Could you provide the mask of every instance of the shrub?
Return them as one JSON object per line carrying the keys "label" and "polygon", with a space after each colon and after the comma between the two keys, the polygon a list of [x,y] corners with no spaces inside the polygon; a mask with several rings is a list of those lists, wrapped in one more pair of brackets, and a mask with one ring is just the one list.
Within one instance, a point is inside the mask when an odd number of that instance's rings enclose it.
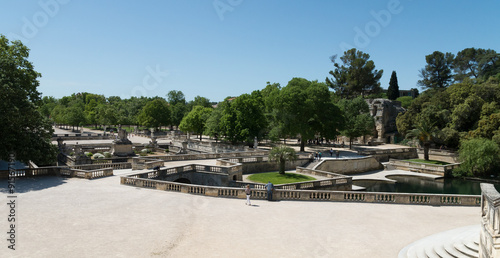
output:
{"label": "shrub", "polygon": [[112,156],[113,155],[109,152],[103,152],[103,154],[105,157],[106,158],[111,158]]}
{"label": "shrub", "polygon": [[96,153],[93,155],[93,159],[102,159],[106,157],[102,154],[100,153]]}
{"label": "shrub", "polygon": [[91,157],[94,155],[90,152],[85,152],[84,154],[86,155],[84,156]]}
{"label": "shrub", "polygon": [[454,176],[478,176],[497,175],[500,168],[500,147],[494,141],[483,138],[474,138],[472,139],[462,141],[459,151],[459,160],[462,162],[459,168],[455,169],[453,173]]}

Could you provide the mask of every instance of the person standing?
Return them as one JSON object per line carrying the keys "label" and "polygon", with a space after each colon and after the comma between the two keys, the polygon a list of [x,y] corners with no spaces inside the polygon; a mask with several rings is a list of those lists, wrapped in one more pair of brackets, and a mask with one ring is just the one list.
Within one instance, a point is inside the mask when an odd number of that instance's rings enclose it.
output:
{"label": "person standing", "polygon": [[251,194],[251,189],[249,184],[247,184],[246,187],[245,191],[246,195],[246,203],[244,204],[251,206],[250,198]]}
{"label": "person standing", "polygon": [[265,186],[267,190],[267,199],[268,201],[272,201],[273,198],[272,197],[273,192],[274,188],[274,186],[269,180],[268,182]]}
{"label": "person standing", "polygon": [[333,148],[331,148],[329,152],[330,152],[330,156],[333,157],[333,151],[334,153]]}

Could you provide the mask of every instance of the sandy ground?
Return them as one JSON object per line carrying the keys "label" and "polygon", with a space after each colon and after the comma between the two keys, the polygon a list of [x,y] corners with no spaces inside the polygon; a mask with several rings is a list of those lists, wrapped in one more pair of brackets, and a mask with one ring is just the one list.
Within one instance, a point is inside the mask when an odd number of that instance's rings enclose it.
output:
{"label": "sandy ground", "polygon": [[[6,180],[1,180],[0,230],[3,234],[0,257],[385,257],[397,257],[398,252],[407,245],[426,236],[463,226],[480,224],[480,207],[446,207],[328,202],[310,202],[290,201],[270,202],[259,200],[252,201],[253,206],[246,206],[244,199],[225,199],[137,188],[119,184],[119,176],[93,180],[70,178],[46,177],[18,179],[16,183],[16,251],[9,250],[7,241],[9,226],[7,219],[8,214]],[[115,174],[129,174],[131,170],[120,170]]]}

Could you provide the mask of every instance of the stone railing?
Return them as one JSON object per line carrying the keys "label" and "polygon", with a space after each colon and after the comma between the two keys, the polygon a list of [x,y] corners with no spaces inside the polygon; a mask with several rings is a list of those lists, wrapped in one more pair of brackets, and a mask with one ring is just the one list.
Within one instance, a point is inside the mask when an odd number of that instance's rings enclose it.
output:
{"label": "stone railing", "polygon": [[380,162],[386,162],[390,160],[391,159],[405,159],[418,158],[417,149],[415,148],[406,148],[384,149],[369,149],[357,147],[356,149],[359,155],[367,156],[371,156],[378,160]]}
{"label": "stone railing", "polygon": [[[90,179],[113,175],[113,169],[131,169],[131,163],[111,163],[109,164],[95,164],[87,165],[63,166],[42,167],[34,168],[16,169],[11,177],[23,177],[46,176],[60,176],[60,175]],[[9,177],[9,171],[0,171],[0,179],[5,179]]]}
{"label": "stone railing", "polygon": [[[427,194],[389,193],[343,191],[296,190],[277,189],[273,195],[273,200],[324,201],[349,202],[372,203],[401,204],[436,205],[451,206],[479,206],[481,202],[481,196],[467,195]],[[241,198],[245,198],[245,188],[227,187],[219,187],[199,185],[185,184],[159,180],[140,178],[130,176],[128,177],[121,177],[121,184],[133,186],[161,190],[195,194],[218,197]],[[252,189],[252,198],[257,199],[264,199],[268,196],[265,189]]]}
{"label": "stone railing", "polygon": [[123,162],[119,163],[110,163],[98,164],[78,165],[69,166],[69,168],[87,170],[93,170],[106,168],[110,168],[118,170],[121,169],[128,169],[132,168],[132,164],[127,162]]}
{"label": "stone railing", "polygon": [[144,173],[139,173],[128,176],[128,177],[139,178],[157,178],[163,175],[170,175],[178,173],[191,172],[204,172],[217,173],[221,174],[230,175],[241,171],[241,164],[236,163],[235,165],[225,167],[217,166],[202,165],[198,164],[192,164],[175,167],[164,168],[160,168],[159,170],[143,172]]}
{"label": "stone railing", "polygon": [[64,168],[60,170],[60,174],[63,175],[72,177],[76,177],[88,179],[92,179],[110,176],[114,175],[113,174],[113,169],[111,168],[105,168],[93,170],[85,170],[69,168]]}
{"label": "stone railing", "polygon": [[481,223],[480,244],[479,257],[485,258],[500,257],[500,195],[493,185],[489,184],[481,183],[482,198],[481,205]]}
{"label": "stone railing", "polygon": [[[13,177],[29,177],[47,175],[58,175],[60,168],[61,167],[39,167],[37,168],[33,168],[17,169],[12,172],[10,176]],[[9,171],[7,170],[3,170],[5,171],[0,171],[0,179],[5,179],[9,177]]]}
{"label": "stone railing", "polygon": [[[251,157],[232,157],[222,158],[217,160],[217,165],[225,166],[225,165],[233,163],[239,163],[243,164],[243,174],[250,174],[257,173],[279,171],[279,164],[276,162],[270,162],[268,156],[253,156]],[[297,166],[302,166],[310,161],[308,155],[297,155],[297,160],[293,161],[286,162],[285,169],[288,170],[296,169]]]}
{"label": "stone railing", "polygon": [[452,170],[459,167],[460,164],[439,165],[416,162],[401,160],[397,160],[391,159],[390,164],[396,169],[406,170],[414,172],[432,174],[442,176],[444,176]]}
{"label": "stone railing", "polygon": [[166,161],[176,161],[191,160],[214,159],[234,157],[241,157],[260,156],[264,156],[268,154],[268,151],[258,150],[260,151],[242,152],[220,153],[214,153],[192,154],[167,155],[152,155],[145,157],[135,157],[139,159],[143,158],[154,159],[160,159]]}
{"label": "stone railing", "polygon": [[302,174],[306,174],[315,176],[319,176],[331,178],[340,178],[338,177],[347,178],[351,178],[340,174],[338,174],[331,172],[318,170],[310,169],[302,167],[297,167],[296,170],[296,172]]}
{"label": "stone railing", "polygon": [[252,149],[247,146],[242,145],[238,146],[222,143],[208,142],[188,141],[187,149],[192,150],[209,153],[217,153],[238,152],[243,152],[252,151],[255,149]]}

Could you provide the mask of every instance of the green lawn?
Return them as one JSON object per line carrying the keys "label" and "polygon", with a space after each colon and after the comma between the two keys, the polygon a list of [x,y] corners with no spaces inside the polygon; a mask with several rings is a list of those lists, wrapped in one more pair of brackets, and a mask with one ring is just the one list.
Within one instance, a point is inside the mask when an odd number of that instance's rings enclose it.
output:
{"label": "green lawn", "polygon": [[269,173],[264,173],[254,174],[249,176],[248,179],[254,182],[263,183],[268,183],[269,181],[273,183],[274,184],[283,184],[301,182],[307,181],[318,180],[317,179],[310,176],[302,175],[303,174],[287,173],[281,175],[277,172],[267,172]]}
{"label": "green lawn", "polygon": [[405,160],[407,161],[416,162],[432,164],[439,165],[446,165],[451,164],[446,162],[434,160],[412,159],[409,159],[411,160]]}

